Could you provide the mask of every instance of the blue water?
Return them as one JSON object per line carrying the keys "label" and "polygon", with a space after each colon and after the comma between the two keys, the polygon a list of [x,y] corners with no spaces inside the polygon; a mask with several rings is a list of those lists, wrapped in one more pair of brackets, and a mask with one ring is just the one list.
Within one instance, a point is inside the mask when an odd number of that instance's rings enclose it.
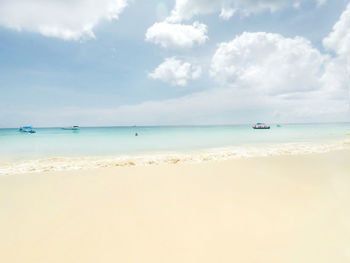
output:
{"label": "blue water", "polygon": [[[37,128],[35,134],[25,134],[18,132],[18,129],[0,129],[0,161],[12,161],[51,157],[74,157],[97,156],[109,156],[127,154],[133,154],[154,152],[187,151],[204,149],[236,146],[310,142],[324,142],[349,139],[350,127],[349,122],[339,124],[306,124],[282,125],[282,127],[272,126],[270,130],[255,130],[249,125],[215,126],[189,126],[167,127],[108,127],[82,128],[78,131],[64,130],[60,128]],[[136,138],[135,133],[140,134]]]}

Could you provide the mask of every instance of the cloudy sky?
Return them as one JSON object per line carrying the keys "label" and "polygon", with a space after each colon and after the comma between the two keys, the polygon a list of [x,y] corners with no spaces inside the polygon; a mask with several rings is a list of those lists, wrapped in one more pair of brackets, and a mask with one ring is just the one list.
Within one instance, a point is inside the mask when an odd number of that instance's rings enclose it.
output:
{"label": "cloudy sky", "polygon": [[15,127],[27,124],[38,126],[56,126],[79,125],[84,126],[113,125],[169,125],[254,123],[260,121],[284,123],[293,122],[313,122],[350,121],[349,100],[350,66],[350,4],[347,0],[139,0],[0,0],[0,127]]}

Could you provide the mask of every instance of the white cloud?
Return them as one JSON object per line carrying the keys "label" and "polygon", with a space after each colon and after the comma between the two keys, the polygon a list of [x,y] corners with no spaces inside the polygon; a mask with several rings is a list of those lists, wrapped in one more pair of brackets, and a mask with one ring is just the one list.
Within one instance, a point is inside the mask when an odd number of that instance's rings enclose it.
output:
{"label": "white cloud", "polygon": [[207,29],[206,25],[195,22],[191,25],[178,24],[174,24],[165,22],[159,22],[161,23],[156,23],[147,30],[146,35],[146,41],[148,41],[159,45],[165,48],[170,47],[191,48],[196,44],[200,45],[206,42],[208,38],[206,34],[207,34]]}
{"label": "white cloud", "polygon": [[323,43],[325,47],[336,52],[339,55],[350,55],[350,5],[349,3],[346,9],[342,14],[338,22],[334,25],[333,30],[328,37],[324,39]]}
{"label": "white cloud", "polygon": [[192,64],[187,62],[183,62],[179,60],[174,57],[168,58],[153,71],[155,72],[150,73],[148,77],[155,79],[160,80],[164,82],[169,83],[174,86],[186,86],[189,80],[199,78],[201,74],[201,67],[192,65]]}
{"label": "white cloud", "polygon": [[[333,57],[322,53],[311,45],[309,41],[301,37],[287,38],[280,35],[262,32],[255,33],[244,33],[228,43],[220,43],[212,60],[211,75],[223,85],[236,91],[238,97],[250,92],[252,100],[256,102],[257,97],[260,103],[266,102],[279,109],[279,115],[302,119],[308,116],[322,118],[322,116],[338,115],[343,117],[347,115],[349,102],[348,91],[350,80],[350,71],[346,64],[346,58],[342,56]],[[262,109],[269,108],[263,103]],[[246,103],[252,107],[252,103]]]}
{"label": "white cloud", "polygon": [[[209,88],[205,91],[194,93],[178,98],[156,101],[149,101],[134,105],[126,105],[113,109],[96,110],[92,109],[59,111],[57,115],[76,116],[77,121],[83,119],[90,121],[92,116],[96,119],[103,115],[105,122],[100,125],[106,125],[111,123],[128,125],[139,124],[193,124],[241,122],[253,122],[258,120],[283,122],[340,121],[349,120],[349,110],[348,91],[350,71],[349,63],[350,51],[350,7],[348,7],[334,27],[333,31],[324,41],[324,46],[336,52],[336,57],[323,53],[317,49],[306,39],[301,37],[287,38],[280,35],[262,32],[254,33],[245,33],[236,37],[232,41],[220,44],[212,60],[211,73],[215,80],[222,84],[220,88]],[[174,57],[167,59],[150,74],[150,78],[157,79],[175,85],[183,86],[200,75],[200,68],[194,66],[190,63],[184,62]],[[49,117],[56,114],[42,112]]]}
{"label": "white cloud", "polygon": [[[306,39],[301,37],[289,38],[276,34],[262,32],[252,33],[244,33],[236,37],[232,41],[219,44],[212,59],[211,76],[221,84],[219,88],[209,88],[205,91],[197,92],[178,98],[159,101],[150,101],[135,105],[125,105],[116,109],[111,116],[118,116],[115,122],[128,125],[132,122],[142,124],[214,124],[236,122],[241,123],[252,122],[260,120],[271,122],[349,121],[349,96],[350,70],[348,61],[350,56],[348,32],[350,11],[348,7],[334,28],[333,32],[324,40],[325,45],[336,52],[336,57],[323,53],[317,49]],[[160,74],[156,77],[167,75],[163,80],[176,79],[172,74]]]}
{"label": "white cloud", "polygon": [[342,14],[338,22],[334,25],[333,30],[323,41],[323,43],[326,49],[334,51],[337,55],[332,62],[328,65],[327,72],[324,77],[324,81],[334,90],[345,89],[349,89],[350,85],[350,2],[346,9]]}
{"label": "white cloud", "polygon": [[328,91],[328,96],[332,98],[346,100],[348,97],[346,93],[349,89],[350,77],[350,69],[347,65],[349,60],[343,57],[336,57],[329,62],[325,67],[325,72],[321,79],[323,85]]}
{"label": "white cloud", "polygon": [[[267,10],[271,12],[275,12],[277,10],[288,6],[292,6],[299,1],[281,0],[214,0],[176,0],[176,4],[174,9],[172,11],[168,21],[173,22],[179,22],[184,20],[188,20],[197,15],[214,13],[221,11],[220,18],[227,19],[233,15],[237,11],[245,15],[247,15]],[[322,4],[327,0],[316,0],[318,5]]]}
{"label": "white cloud", "polygon": [[85,38],[94,38],[93,28],[102,20],[109,20],[118,19],[120,14],[126,6],[128,0],[71,0],[67,1],[57,0],[0,0],[0,26],[13,29],[20,31],[23,30],[40,33],[45,36],[61,38],[67,40],[77,40]]}
{"label": "white cloud", "polygon": [[[347,59],[343,56],[332,57],[322,53],[307,40],[301,37],[287,38],[277,34],[259,32],[257,33],[244,33],[229,42],[220,44],[212,60],[211,71],[212,76],[221,84],[221,88],[213,88],[178,98],[160,101],[150,101],[135,105],[122,106],[117,109],[118,116],[130,116],[135,122],[158,124],[180,123],[185,124],[212,124],[236,122],[246,123],[261,120],[272,122],[303,122],[326,121],[344,121],[349,120],[349,101],[348,96],[349,70],[345,65]],[[118,120],[126,124],[128,120]],[[173,116],[169,121],[167,116]]]}
{"label": "white cloud", "polygon": [[256,33],[244,33],[230,42],[220,44],[212,60],[211,71],[211,75],[227,86],[238,86],[242,88],[250,88],[262,93],[274,95],[300,92],[316,90],[321,87],[321,77],[325,66],[329,59],[328,55],[323,55],[316,49],[311,46],[310,42],[303,38],[299,37],[293,38],[285,38],[280,35],[261,32]]}
{"label": "white cloud", "polygon": [[223,8],[221,9],[220,18],[221,18],[225,20],[227,20],[231,18],[234,14],[236,10],[232,8],[226,8],[228,9]]}

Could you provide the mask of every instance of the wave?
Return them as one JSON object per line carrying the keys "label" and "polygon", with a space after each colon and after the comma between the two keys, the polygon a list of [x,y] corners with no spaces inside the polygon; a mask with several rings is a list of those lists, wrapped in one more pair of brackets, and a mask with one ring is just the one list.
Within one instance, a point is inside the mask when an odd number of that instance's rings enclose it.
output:
{"label": "wave", "polygon": [[196,163],[215,161],[221,161],[244,158],[263,157],[285,155],[297,155],[317,153],[324,153],[339,150],[350,149],[350,140],[328,143],[287,143],[271,145],[231,147],[210,149],[199,151],[189,152],[154,153],[138,155],[125,155],[102,157],[65,157],[45,158],[33,160],[29,160],[18,162],[10,162],[0,163],[0,175],[8,175],[32,173],[58,171],[62,171],[117,167],[147,166],[167,164]]}

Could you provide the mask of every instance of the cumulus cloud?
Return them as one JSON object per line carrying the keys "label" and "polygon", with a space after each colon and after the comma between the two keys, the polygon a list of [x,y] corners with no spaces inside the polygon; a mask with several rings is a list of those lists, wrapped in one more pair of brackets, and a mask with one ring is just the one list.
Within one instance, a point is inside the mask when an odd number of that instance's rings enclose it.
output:
{"label": "cumulus cloud", "polygon": [[156,23],[147,30],[146,35],[146,41],[148,41],[166,48],[170,47],[189,48],[193,47],[195,44],[200,45],[206,42],[208,38],[206,34],[207,34],[207,29],[206,25],[195,22],[191,25],[178,24],[174,24],[166,22],[160,22]]}
{"label": "cumulus cloud", "polygon": [[116,121],[125,124],[131,119],[135,122],[146,124],[194,124],[239,122],[243,123],[261,120],[272,122],[302,122],[325,121],[340,121],[349,120],[349,91],[350,75],[349,60],[350,54],[348,32],[350,26],[349,11],[349,6],[334,27],[333,31],[324,41],[324,45],[329,49],[334,51],[336,55],[324,53],[317,49],[306,39],[301,37],[289,38],[276,34],[262,32],[250,33],[244,33],[236,37],[231,41],[219,44],[212,59],[211,68],[211,76],[220,84],[201,92],[197,92],[178,98],[159,101],[150,101],[135,105],[124,105],[115,110],[112,116],[123,116]]}
{"label": "cumulus cloud", "polygon": [[305,39],[300,37],[292,38],[285,38],[281,35],[261,32],[256,33],[244,33],[233,40],[229,42],[221,43],[212,59],[211,71],[211,75],[227,86],[238,86],[244,88],[252,88],[260,92],[273,95],[316,90],[321,87],[321,79],[324,69],[330,58],[326,55],[321,54],[318,50],[312,47],[310,42]]}
{"label": "cumulus cloud", "polygon": [[255,33],[244,33],[229,42],[221,43],[213,57],[211,67],[211,75],[223,85],[236,91],[238,96],[249,92],[258,99],[260,104],[265,101],[279,109],[279,114],[287,114],[302,118],[306,116],[325,116],[331,113],[335,115],[342,113],[343,118],[347,114],[349,101],[348,92],[350,73],[346,57],[342,56],[333,57],[322,53],[311,45],[309,41],[301,37],[287,38],[280,35],[262,32]]}
{"label": "cumulus cloud", "polygon": [[324,81],[327,82],[329,87],[332,87],[333,90],[338,90],[342,88],[348,89],[350,84],[350,4],[348,4],[347,8],[342,14],[338,22],[334,26],[332,32],[322,41],[326,49],[334,51],[337,55],[332,62],[328,67],[327,73],[324,77]]}
{"label": "cumulus cloud", "polygon": [[328,93],[328,97],[335,98],[333,99],[347,100],[348,97],[347,92],[349,91],[350,75],[350,69],[348,65],[348,59],[343,57],[337,57],[329,61],[325,67],[325,71],[321,79],[322,85],[327,89]]}
{"label": "cumulus cloud", "polygon": [[[176,123],[187,124],[214,124],[234,122],[239,123],[254,122],[261,120],[272,122],[303,122],[326,121],[340,121],[349,120],[349,101],[348,97],[349,69],[343,65],[346,61],[346,56],[332,56],[322,53],[307,40],[301,37],[287,38],[281,35],[261,32],[255,33],[244,33],[238,36],[231,41],[219,45],[212,59],[211,72],[214,79],[221,83],[220,88],[214,86],[205,91],[193,93],[182,97],[160,101],[150,101],[135,105],[127,105],[119,107],[116,111],[116,116],[127,116],[135,121],[146,124],[172,124]],[[126,124],[128,120],[120,119],[119,121]],[[167,116],[172,116],[171,121]]]}
{"label": "cumulus cloud", "polygon": [[[189,124],[252,123],[258,121],[279,122],[349,121],[349,110],[348,91],[350,71],[346,66],[349,54],[342,47],[346,44],[330,46],[337,53],[336,57],[324,54],[311,45],[309,41],[301,37],[289,38],[276,34],[257,32],[259,33],[245,33],[236,37],[232,41],[219,44],[212,60],[211,71],[214,78],[222,84],[218,87],[213,86],[204,91],[194,93],[177,98],[157,101],[148,101],[133,105],[124,105],[114,109],[74,109],[62,110],[54,112],[39,112],[48,118],[54,115],[63,122],[70,118],[77,120],[85,120],[100,119],[99,116],[104,116],[104,122],[98,125],[106,125],[111,123],[129,125]],[[188,79],[195,78],[194,70],[191,65],[185,63],[175,58],[169,58],[152,73],[152,77],[166,81],[171,81],[176,85],[178,76],[183,76],[186,84]],[[336,28],[326,39],[330,40],[335,35]],[[169,68],[179,69],[183,67],[179,72],[186,72],[178,75],[177,70],[165,70]],[[26,113],[30,116],[35,116],[34,112]],[[344,13],[340,20],[346,20]],[[345,27],[350,26],[345,23]]]}
{"label": "cumulus cloud", "polygon": [[45,36],[61,38],[65,40],[79,40],[85,38],[94,38],[93,28],[101,21],[117,19],[127,4],[128,0],[71,0],[67,1],[57,0],[0,0],[0,26],[13,29],[20,31],[23,30],[40,33]]}
{"label": "cumulus cloud", "polygon": [[154,70],[151,74],[150,72],[149,77],[154,79],[163,81],[164,82],[169,83],[174,86],[186,86],[189,80],[199,78],[201,74],[201,67],[193,65],[187,62],[183,62],[175,57],[170,57],[172,58],[168,58]]}
{"label": "cumulus cloud", "polygon": [[350,55],[350,5],[349,3],[346,9],[342,14],[339,20],[334,26],[332,31],[329,36],[324,39],[323,43],[325,47],[336,52],[339,55]]}
{"label": "cumulus cloud", "polygon": [[[220,17],[224,19],[228,19],[237,11],[245,15],[247,15],[267,10],[273,12],[284,7],[293,6],[296,2],[298,3],[300,1],[280,0],[214,0],[216,1],[208,0],[176,0],[176,4],[174,9],[172,11],[168,21],[173,22],[179,22],[184,20],[188,20],[197,15],[213,13],[221,11]],[[316,0],[319,5],[323,3],[327,0]]]}
{"label": "cumulus cloud", "polygon": [[168,124],[165,116],[172,116],[172,121],[176,123],[196,124],[238,122],[253,122],[257,120],[262,120],[270,122],[302,122],[325,121],[340,121],[349,120],[349,96],[350,70],[347,66],[349,53],[346,48],[347,38],[332,42],[331,38],[337,36],[338,29],[342,32],[350,27],[347,21],[346,11],[331,34],[326,38],[325,43],[335,43],[328,46],[338,53],[335,57],[317,50],[307,39],[301,37],[287,38],[282,35],[262,32],[250,33],[244,33],[236,37],[231,41],[219,44],[212,59],[211,70],[211,76],[219,83],[220,89],[215,87],[178,98],[161,101],[150,101],[135,105],[121,106],[117,111],[119,115],[132,116],[133,119],[150,123],[158,123]]}

